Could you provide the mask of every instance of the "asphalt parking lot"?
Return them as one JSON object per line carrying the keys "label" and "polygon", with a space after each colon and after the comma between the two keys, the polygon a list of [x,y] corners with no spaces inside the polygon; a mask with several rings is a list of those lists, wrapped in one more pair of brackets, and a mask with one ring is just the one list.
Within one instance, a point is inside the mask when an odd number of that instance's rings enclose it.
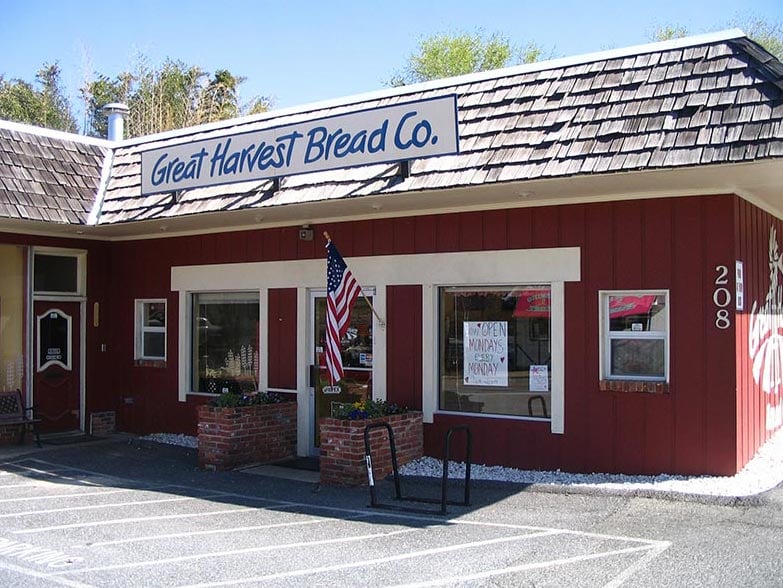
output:
{"label": "asphalt parking lot", "polygon": [[[475,484],[470,507],[450,507],[448,516],[370,509],[367,489],[342,489],[242,472],[205,472],[196,468],[195,451],[129,440],[38,450],[16,455],[0,454],[0,586],[331,586],[590,586],[617,587],[706,585],[715,586],[781,586],[782,490],[755,504],[720,505],[658,500],[640,497],[539,491],[511,484]],[[438,491],[437,481],[404,481],[415,494]]]}
{"label": "asphalt parking lot", "polygon": [[[202,477],[198,483],[175,484],[155,476],[115,475],[68,464],[67,450],[6,459],[0,466],[0,583],[4,586],[224,586],[243,585],[286,586],[412,586],[499,585],[537,584],[555,571],[560,586],[616,586],[670,546],[666,541],[512,523],[502,520],[472,519],[463,512],[448,516],[369,509],[364,491],[344,491],[345,501],[325,500],[313,485],[250,476],[253,480],[233,491],[223,486],[220,474]],[[297,487],[284,500],[285,486]]]}

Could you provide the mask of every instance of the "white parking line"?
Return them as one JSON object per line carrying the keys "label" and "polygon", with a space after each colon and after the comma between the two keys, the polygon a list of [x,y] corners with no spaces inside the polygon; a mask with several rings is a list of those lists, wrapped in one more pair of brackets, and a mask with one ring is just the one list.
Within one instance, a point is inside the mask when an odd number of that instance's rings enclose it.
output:
{"label": "white parking line", "polygon": [[95,492],[87,492],[66,494],[54,495],[46,495],[27,497],[0,499],[0,503],[22,502],[40,500],[55,499],[76,498],[84,496],[109,495],[114,494],[132,492],[137,491],[137,489],[119,489],[115,490],[103,490]]}
{"label": "white parking line", "polygon": [[202,517],[256,511],[259,509],[255,507],[249,508],[238,508],[221,510],[198,513],[192,513],[172,515],[166,515],[117,519],[102,521],[95,521],[36,528],[13,531],[12,534],[32,534],[57,530],[83,528],[112,525],[121,525],[132,523]]}
{"label": "white parking line", "polygon": [[[192,584],[182,588],[200,588],[249,584],[292,578],[309,577],[316,581],[318,575],[484,547],[507,544],[551,536],[568,536],[603,541],[612,540],[629,542],[631,546],[614,545],[615,549],[491,569],[471,574],[416,581],[415,576],[397,578],[405,588],[449,585],[462,582],[479,581],[532,570],[560,567],[592,560],[642,554],[603,587],[618,588],[632,576],[671,546],[670,542],[543,527],[443,518],[434,514],[430,516],[284,501],[228,492],[215,492],[202,496],[191,495],[206,489],[181,485],[169,485],[129,487],[134,481],[73,468],[61,469],[59,474],[19,464],[3,464],[66,480],[77,480],[82,487],[102,486],[66,474],[76,472],[80,475],[99,476],[106,490],[73,494],[0,499],[0,503],[53,498],[68,498],[124,492],[162,490],[177,497],[4,514],[0,519],[24,516],[171,502],[217,499],[235,505],[229,508],[205,512],[133,517],[99,521],[89,521],[12,531],[15,536],[62,530],[227,515],[254,512],[300,509],[298,514],[317,518],[246,526],[130,537],[123,531],[118,539],[73,546],[90,549],[98,547],[141,543],[209,535],[240,533],[260,530],[302,526],[367,518],[385,519],[382,524],[407,521],[436,524],[444,530],[456,524],[517,531],[510,535],[402,553],[396,553],[370,560],[358,560],[241,578]],[[326,545],[385,539],[397,535],[422,532],[421,525],[415,525],[411,528],[354,536],[323,539],[184,555],[162,559],[138,561],[126,561],[133,557],[133,547],[123,553],[125,562],[93,567],[63,569],[55,572],[41,573],[0,562],[0,568],[38,578],[46,578],[64,585],[85,588],[87,584],[66,580],[68,576],[115,570],[150,568],[194,561],[283,550],[316,548]],[[318,511],[327,513],[333,518],[321,518]],[[41,462],[53,468],[61,468],[65,466]],[[259,504],[254,507],[243,507],[242,503]],[[93,564],[109,562],[94,559]],[[94,555],[102,553],[97,550],[89,552]],[[115,483],[126,487],[117,489]]]}
{"label": "white parking line", "polygon": [[42,482],[37,482],[33,481],[35,482],[27,482],[19,484],[0,485],[0,490],[3,490],[7,488],[17,488],[21,487],[40,486]]}
{"label": "white parking line", "polygon": [[[72,548],[90,548],[113,545],[177,538],[220,534],[251,531],[278,528],[298,526],[320,524],[331,521],[332,519],[321,518],[312,520],[283,523],[227,528],[216,529],[203,531],[193,531],[137,537],[108,541],[92,543],[85,545],[76,545]],[[353,520],[369,517],[355,516],[344,518],[344,520]]]}
{"label": "white parking line", "polygon": [[[355,568],[361,568],[379,564],[392,562],[479,547],[560,534],[557,529],[538,533],[529,533],[507,537],[503,537],[467,543],[458,544],[407,553],[368,560],[361,560],[349,563],[311,568],[224,581],[203,583],[182,586],[178,588],[200,588],[235,585],[310,575]],[[72,570],[64,573],[72,573],[80,570]]]}
{"label": "white parking line", "polygon": [[[428,581],[397,585],[389,588],[422,588],[436,586],[446,586],[462,582],[485,579],[498,576],[527,571],[564,565],[618,555],[633,553],[643,551],[660,549],[653,552],[653,557],[658,555],[669,546],[668,542],[662,546],[644,546],[632,547],[559,559],[536,562],[464,575],[454,576]],[[612,583],[611,586],[620,586]],[[650,560],[645,558],[645,563]]]}
{"label": "white parking line", "polygon": [[207,495],[200,497],[182,497],[148,500],[134,501],[115,503],[69,507],[56,509],[39,510],[19,512],[0,514],[0,519],[5,518],[12,518],[24,516],[46,514],[102,509],[163,503],[184,502],[193,500],[214,498],[221,495]]}
{"label": "white parking line", "polygon": [[[55,477],[59,479],[75,481],[85,485],[94,486],[101,485],[91,481],[78,478],[57,473],[57,472],[48,471],[19,464],[5,464],[33,473],[37,475]],[[19,475],[24,475],[17,472],[7,472]]]}
{"label": "white parking line", "polygon": [[48,574],[34,571],[34,570],[11,564],[0,562],[0,569],[4,569],[22,575],[35,578],[42,578],[55,583],[72,588],[94,588],[92,585],[59,577],[52,577]]}
{"label": "white parking line", "polygon": [[52,573],[51,576],[56,576],[122,569],[168,564],[227,556],[274,551],[283,549],[300,548],[313,546],[362,541],[379,538],[385,538],[398,535],[415,532],[417,529],[404,529],[389,532],[314,541],[280,544],[226,551],[213,552],[162,559],[134,562],[100,567],[76,569]]}

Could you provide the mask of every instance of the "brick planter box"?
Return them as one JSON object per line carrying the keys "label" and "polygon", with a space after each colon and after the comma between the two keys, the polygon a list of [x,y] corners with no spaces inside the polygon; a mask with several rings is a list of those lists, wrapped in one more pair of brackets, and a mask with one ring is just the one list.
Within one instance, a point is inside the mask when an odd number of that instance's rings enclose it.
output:
{"label": "brick planter box", "polygon": [[212,470],[225,470],[248,464],[275,461],[296,455],[297,437],[297,402],[284,402],[275,404],[263,404],[228,408],[203,405],[198,408],[198,463],[201,468]]}
{"label": "brick planter box", "polygon": [[[422,412],[411,412],[406,414],[393,415],[367,420],[343,420],[324,416],[319,422],[321,443],[320,474],[321,484],[344,486],[366,486],[368,482],[365,462],[364,431],[367,424],[386,421],[390,424],[394,433],[398,467],[423,456],[423,435]],[[385,428],[379,428],[371,431],[370,438],[373,460],[373,472],[376,480],[383,478],[392,472],[392,465],[387,432]]]}

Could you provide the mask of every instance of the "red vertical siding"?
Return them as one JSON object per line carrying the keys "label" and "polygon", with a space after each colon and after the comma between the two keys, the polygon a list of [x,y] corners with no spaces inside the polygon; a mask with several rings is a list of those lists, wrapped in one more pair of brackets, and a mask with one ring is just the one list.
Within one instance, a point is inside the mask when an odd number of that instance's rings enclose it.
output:
{"label": "red vertical siding", "polygon": [[[581,255],[587,307],[585,313],[585,325],[589,338],[586,342],[583,359],[577,365],[589,376],[586,381],[586,386],[580,393],[588,395],[588,421],[581,425],[591,427],[586,439],[588,450],[588,463],[593,463],[596,471],[613,471],[615,460],[614,434],[613,425],[616,421],[616,406],[614,395],[600,392],[598,387],[600,363],[599,352],[599,306],[598,291],[604,289],[612,289],[617,286],[614,281],[613,246],[612,206],[607,203],[587,207],[585,216],[586,232]],[[566,342],[570,339],[571,318],[566,315]],[[567,368],[567,376],[572,370]],[[566,306],[572,302],[567,299]],[[569,388],[566,392],[568,402]]]}
{"label": "red vertical siding", "polygon": [[671,390],[674,402],[675,428],[674,432],[675,454],[675,467],[678,472],[689,473],[699,473],[703,467],[701,457],[706,452],[705,392],[703,387],[705,363],[701,352],[705,344],[704,296],[710,293],[702,293],[703,275],[708,269],[704,267],[703,236],[703,203],[701,199],[688,199],[677,203],[674,226],[676,258],[674,265],[672,292],[670,304],[670,322],[673,329],[671,340],[671,361],[672,381]]}
{"label": "red vertical siding", "polygon": [[[429,453],[440,453],[443,433],[452,424],[467,423],[473,428],[477,461],[541,468],[561,468],[576,471],[674,472],[727,473],[740,462],[733,428],[740,427],[749,456],[762,438],[763,409],[757,393],[747,393],[757,403],[739,418],[734,397],[733,332],[715,331],[713,297],[715,265],[733,263],[732,227],[736,216],[752,227],[769,222],[748,205],[740,204],[736,215],[734,196],[711,196],[460,213],[316,225],[314,242],[300,242],[297,226],[228,234],[110,244],[112,275],[112,334],[113,395],[124,411],[126,428],[143,432],[157,426],[185,430],[193,429],[195,398],[183,404],[176,401],[177,358],[171,353],[165,368],[138,368],[132,362],[132,298],[165,296],[169,300],[170,350],[176,349],[176,294],[170,292],[171,266],[247,260],[266,261],[323,257],[321,231],[328,230],[345,257],[513,248],[580,247],[582,281],[566,284],[565,349],[565,435],[551,435],[549,423],[436,414],[434,424],[426,426],[425,441]],[[603,392],[599,388],[599,291],[616,289],[664,289],[670,291],[671,347],[670,384],[668,394]],[[389,400],[421,407],[421,286],[391,285],[387,291],[387,387]],[[305,342],[296,341],[296,293],[294,289],[269,291],[269,386],[295,388],[297,353]],[[746,263],[746,273],[768,280],[765,243],[761,255]],[[750,256],[767,238],[769,227],[751,230],[761,236],[739,246]],[[746,296],[765,296],[767,285],[748,285]],[[134,405],[123,405],[126,397],[134,398]]]}
{"label": "red vertical siding", "polygon": [[297,345],[297,291],[294,287],[285,289],[270,289],[268,293],[268,339],[265,346],[268,353],[269,387],[295,390],[297,388],[296,375]]}
{"label": "red vertical siding", "polygon": [[[673,235],[673,200],[645,200],[643,208],[643,225],[641,249],[640,255],[644,262],[641,287],[645,289],[667,288],[671,290],[674,260],[673,255],[674,246]],[[646,396],[645,403],[645,463],[644,470],[648,473],[672,472],[674,460],[674,447],[671,441],[674,433],[673,394]]]}
{"label": "red vertical siding", "polygon": [[422,286],[389,286],[386,291],[387,297],[387,351],[387,365],[391,367],[387,372],[387,400],[414,409],[421,410],[422,404],[422,339],[411,334],[422,332]]}
{"label": "red vertical siding", "polygon": [[[763,308],[771,285],[770,272],[775,271],[781,277],[778,269],[771,266],[769,256],[770,230],[773,226],[776,232],[775,237],[779,249],[783,243],[783,222],[745,201],[737,200],[735,234],[737,238],[735,258],[744,262],[745,296],[745,309],[736,313],[736,361],[737,369],[736,380],[737,396],[736,400],[737,416],[737,468],[743,467],[758,449],[779,427],[767,428],[767,403],[778,403],[779,388],[768,395],[755,380],[753,373],[754,356],[749,343],[754,304],[758,314],[768,314]],[[762,330],[752,337],[762,342],[769,336]],[[733,291],[735,281],[731,278],[730,285]],[[780,336],[780,332],[771,334]],[[772,359],[765,358],[764,363]]]}

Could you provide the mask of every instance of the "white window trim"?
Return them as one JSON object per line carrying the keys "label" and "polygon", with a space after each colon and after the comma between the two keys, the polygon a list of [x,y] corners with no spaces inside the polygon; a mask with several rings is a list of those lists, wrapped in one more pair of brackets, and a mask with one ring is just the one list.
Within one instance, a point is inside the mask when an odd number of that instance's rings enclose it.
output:
{"label": "white window trim", "polygon": [[[258,380],[258,390],[268,391],[268,357],[262,346],[264,339],[260,334],[268,332],[268,322],[264,313],[268,307],[268,292],[264,290],[243,288],[239,289],[231,288],[209,288],[209,289],[189,291],[185,293],[180,292],[180,308],[185,308],[186,312],[180,314],[180,333],[185,333],[186,337],[180,337],[179,353],[180,359],[180,380],[179,401],[185,401],[187,395],[211,397],[215,397],[213,393],[196,391],[192,389],[192,376],[193,336],[192,332],[194,299],[196,295],[213,294],[246,294],[259,297],[259,341],[256,341],[256,351],[259,356],[258,368],[261,373],[256,377],[263,378]],[[185,345],[185,361],[183,361],[183,340]],[[186,297],[183,302],[183,293]],[[287,392],[283,390],[276,391]]]}
{"label": "white window trim", "polygon": [[[134,356],[136,360],[162,361],[166,361],[167,355],[167,333],[168,317],[167,315],[168,307],[166,299],[145,298],[143,299],[135,299],[135,346]],[[144,314],[143,309],[145,304],[151,304],[149,303],[163,304],[164,308],[164,327],[158,327],[144,326],[143,322],[144,318]],[[158,356],[149,356],[144,354],[144,333],[164,333],[164,353],[162,357]]]}
{"label": "white window trim", "polygon": [[[520,288],[545,286],[549,288],[550,296],[550,302],[552,297],[551,288],[551,283],[535,282],[537,283],[527,283],[505,284],[500,287],[497,285],[473,285],[465,287],[461,285],[441,286],[437,287],[438,305],[439,308],[438,321],[440,320],[440,308],[441,296],[445,290],[452,289],[468,291],[501,292],[507,292],[511,289]],[[457,414],[463,416],[473,416],[519,420],[544,421],[550,421],[552,417],[533,417],[525,415],[517,415],[500,413],[484,412],[478,412],[442,409],[438,409],[437,412],[447,414]],[[442,342],[440,338],[441,329],[438,323],[438,335],[437,342],[439,355],[442,348]],[[438,395],[440,395],[442,383],[439,376],[438,387]],[[553,372],[554,370],[550,368],[549,372],[550,376],[554,376]],[[551,327],[551,318],[552,313],[550,307],[550,329]],[[551,398],[552,390],[550,385],[549,393]],[[440,397],[438,397],[438,407],[440,404]],[[553,343],[550,336],[550,343]],[[550,358],[554,354],[550,353]],[[550,405],[552,401],[550,398]]]}
{"label": "white window trim", "polygon": [[[666,289],[642,289],[638,290],[599,290],[599,341],[600,379],[608,381],[630,381],[668,383],[670,372],[670,354],[671,322],[670,291]],[[618,334],[613,337],[609,329],[610,325],[609,321],[608,302],[610,296],[646,296],[649,295],[664,296],[666,306],[665,331],[623,332]],[[619,375],[617,376],[611,375],[609,345],[611,338],[636,339],[664,339],[664,377]]]}

